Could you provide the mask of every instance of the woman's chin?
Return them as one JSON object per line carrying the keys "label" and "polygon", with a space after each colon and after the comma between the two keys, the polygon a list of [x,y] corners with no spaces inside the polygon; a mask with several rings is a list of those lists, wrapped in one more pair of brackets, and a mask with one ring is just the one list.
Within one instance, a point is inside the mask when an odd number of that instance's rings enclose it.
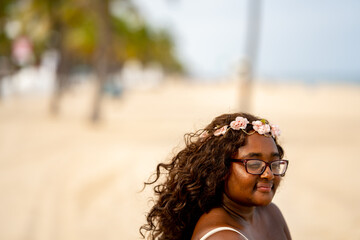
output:
{"label": "woman's chin", "polygon": [[257,206],[265,206],[271,203],[273,198],[273,195],[266,194],[265,196],[263,195],[264,196],[259,196],[257,197],[255,202]]}

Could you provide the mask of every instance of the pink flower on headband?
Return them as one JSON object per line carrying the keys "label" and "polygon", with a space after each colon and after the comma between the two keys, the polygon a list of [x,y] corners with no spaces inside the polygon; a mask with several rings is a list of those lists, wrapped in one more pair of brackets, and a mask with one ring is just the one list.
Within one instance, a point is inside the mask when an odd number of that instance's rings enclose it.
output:
{"label": "pink flower on headband", "polygon": [[253,128],[253,129],[259,133],[260,134],[265,134],[270,132],[270,126],[267,124],[261,121],[257,120],[258,121],[254,121],[252,122]]}
{"label": "pink flower on headband", "polygon": [[214,132],[214,136],[218,136],[223,135],[225,134],[228,128],[228,126],[226,125],[218,129]]}
{"label": "pink flower on headband", "polygon": [[[230,127],[229,125],[222,126],[224,127],[217,126],[214,128],[215,130],[213,134],[215,136],[225,135],[228,129],[230,128],[234,130],[239,130],[241,129],[245,134],[250,135],[254,134],[256,132],[267,137],[272,137],[274,138],[280,136],[281,132],[278,125],[269,124],[265,119],[258,120],[254,121],[252,121],[252,127],[254,131],[247,132],[245,129],[249,123],[248,119],[240,116],[230,123]],[[209,132],[205,131],[200,135],[200,139],[204,139],[208,137],[209,137]]]}
{"label": "pink flower on headband", "polygon": [[236,119],[230,123],[230,127],[235,130],[245,129],[247,125],[249,122],[246,118],[240,117],[236,117]]}
{"label": "pink flower on headband", "polygon": [[275,125],[271,124],[271,133],[273,137],[277,137],[280,136],[281,132],[281,130],[280,130],[278,125]]}

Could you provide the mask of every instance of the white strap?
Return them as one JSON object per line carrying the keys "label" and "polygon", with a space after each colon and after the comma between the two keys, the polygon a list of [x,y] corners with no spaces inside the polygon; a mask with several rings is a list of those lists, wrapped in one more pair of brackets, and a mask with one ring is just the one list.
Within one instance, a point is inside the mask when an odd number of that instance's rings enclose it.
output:
{"label": "white strap", "polygon": [[202,240],[206,240],[207,238],[215,233],[219,232],[220,231],[228,230],[233,231],[237,233],[242,236],[245,240],[247,240],[249,239],[245,237],[242,233],[237,230],[233,228],[227,227],[219,227],[214,229],[213,229],[208,232],[201,238],[199,239]]}

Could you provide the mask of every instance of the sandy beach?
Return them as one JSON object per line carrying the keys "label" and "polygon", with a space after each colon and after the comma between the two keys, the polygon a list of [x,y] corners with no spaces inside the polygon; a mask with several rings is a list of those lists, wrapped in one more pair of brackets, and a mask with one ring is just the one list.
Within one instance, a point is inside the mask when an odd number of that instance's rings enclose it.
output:
{"label": "sandy beach", "polygon": [[[238,84],[232,82],[213,84],[201,84],[170,81],[153,89],[128,91],[119,99],[105,98],[103,104],[103,121],[95,126],[88,121],[91,101],[91,86],[81,86],[66,94],[62,102],[60,115],[56,117],[49,115],[49,98],[44,96],[17,96],[0,101],[0,240],[59,240],[140,239],[139,228],[145,221],[145,214],[151,206],[151,187],[141,191],[143,184],[153,172],[157,163],[166,159],[182,146],[183,134],[202,127],[219,114],[239,110]],[[360,240],[360,184],[358,173],[360,166],[359,148],[360,144],[360,85],[318,85],[259,83],[253,88],[252,113],[263,116],[280,125],[282,132],[280,140],[285,150],[285,157],[290,160],[289,169],[274,200],[285,216],[294,239]]]}

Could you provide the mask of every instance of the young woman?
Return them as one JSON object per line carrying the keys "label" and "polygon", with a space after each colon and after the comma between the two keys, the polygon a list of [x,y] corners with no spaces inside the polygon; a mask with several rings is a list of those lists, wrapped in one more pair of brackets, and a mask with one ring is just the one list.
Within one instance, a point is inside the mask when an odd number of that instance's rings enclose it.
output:
{"label": "young woman", "polygon": [[[267,120],[243,113],[235,113],[233,114],[225,114],[215,118],[207,127],[193,134],[186,134],[186,146],[168,163],[161,163],[157,166],[155,180],[145,184],[153,184],[158,181],[162,181],[154,189],[156,197],[155,204],[147,215],[147,223],[140,228],[141,234],[145,237],[144,230],[151,239],[190,239],[197,240],[236,239],[240,240],[271,239],[278,240],[291,238],[287,225],[280,211],[271,201],[287,169],[288,161],[283,159],[284,151],[277,141],[280,131],[276,125],[269,124]],[[161,178],[165,170],[165,179]]]}

